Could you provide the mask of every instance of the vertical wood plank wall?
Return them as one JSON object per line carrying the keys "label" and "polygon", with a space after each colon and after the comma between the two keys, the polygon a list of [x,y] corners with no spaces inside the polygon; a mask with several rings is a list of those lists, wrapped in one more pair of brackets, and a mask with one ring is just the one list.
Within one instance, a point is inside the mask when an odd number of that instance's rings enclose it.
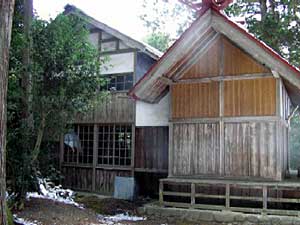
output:
{"label": "vertical wood plank wall", "polygon": [[219,139],[219,123],[190,123],[188,124],[174,124],[173,127],[173,157],[172,174],[181,176],[184,175],[220,175],[220,162]]}
{"label": "vertical wood plank wall", "polygon": [[268,116],[275,115],[276,109],[276,80],[273,78],[262,78],[260,79],[243,80],[225,81],[224,84],[224,116]]}
{"label": "vertical wood plank wall", "polygon": [[[203,176],[224,177],[244,179],[259,179],[278,180],[282,179],[288,166],[288,158],[287,141],[288,133],[287,124],[285,120],[289,114],[289,99],[280,79],[275,79],[269,70],[222,36],[217,45],[212,48],[184,74],[179,82],[171,85],[171,118],[172,136],[170,144],[170,169],[169,176]],[[201,81],[201,79],[214,77],[214,80]],[[226,76],[234,76],[238,78],[226,78]],[[280,105],[281,113],[277,112]],[[213,67],[208,65],[209,61]],[[276,85],[281,82],[281,86]],[[279,91],[283,93],[278,95]]]}
{"label": "vertical wood plank wall", "polygon": [[172,92],[172,118],[186,118],[209,117],[214,117],[218,116],[219,112],[219,99],[218,82],[213,82],[209,83],[205,83],[185,84],[176,84],[171,86]]}
{"label": "vertical wood plank wall", "polygon": [[137,150],[135,154],[135,171],[146,172],[155,172],[166,173],[168,170],[168,148],[169,136],[168,127],[137,127],[135,131],[135,149]]}

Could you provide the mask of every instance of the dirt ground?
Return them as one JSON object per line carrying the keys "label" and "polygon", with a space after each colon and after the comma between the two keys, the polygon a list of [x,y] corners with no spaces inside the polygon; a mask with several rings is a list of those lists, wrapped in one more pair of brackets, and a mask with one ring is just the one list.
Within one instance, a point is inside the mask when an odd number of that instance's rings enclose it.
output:
{"label": "dirt ground", "polygon": [[[130,215],[137,215],[137,207],[142,203],[133,203],[125,201],[113,199],[101,199],[95,196],[83,197],[76,199],[76,201],[84,205],[84,210],[73,205],[69,205],[52,201],[53,200],[40,199],[32,198],[26,202],[24,210],[16,213],[18,217],[25,219],[39,225],[114,225],[131,225],[135,224],[140,225],[192,225],[192,223],[182,222],[168,223],[168,221],[153,219],[149,219],[142,221],[121,221],[115,222],[102,220],[100,215],[113,215],[123,213],[127,213]],[[203,224],[202,223],[198,225],[213,225],[208,223]]]}

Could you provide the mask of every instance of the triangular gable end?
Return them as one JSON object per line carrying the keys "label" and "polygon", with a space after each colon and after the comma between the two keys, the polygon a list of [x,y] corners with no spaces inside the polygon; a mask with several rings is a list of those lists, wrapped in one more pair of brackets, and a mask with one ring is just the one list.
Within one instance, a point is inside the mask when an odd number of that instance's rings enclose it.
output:
{"label": "triangular gable end", "polygon": [[[191,76],[185,74],[190,70],[197,70],[192,66],[199,64],[207,64],[204,68],[200,68],[199,75],[208,73],[212,76],[218,75],[219,71],[215,69],[213,65],[219,66],[220,62],[216,58],[214,62],[207,58],[214,58],[218,52],[214,47],[221,37],[226,37],[224,43],[225,49],[228,48],[228,53],[229,57],[223,57],[226,65],[223,69],[223,73],[233,73],[230,75],[241,74],[247,74],[249,69],[249,73],[271,73],[278,74],[294,89],[288,88],[288,92],[293,93],[292,100],[294,104],[300,104],[300,73],[296,68],[292,66],[270,48],[252,36],[243,29],[231,21],[217,10],[210,8],[201,15],[168,50],[160,59],[129,92],[129,95],[136,99],[151,103],[157,103],[168,91],[168,86],[182,77],[182,75]],[[242,63],[236,60],[242,61],[243,65],[247,65],[247,70],[238,65]],[[196,71],[192,71],[193,76],[188,78],[194,78]],[[204,58],[210,62],[201,63]],[[229,67],[234,64],[234,68]],[[238,59],[235,55],[239,55]]]}
{"label": "triangular gable end", "polygon": [[235,45],[229,40],[225,36],[221,35],[217,42],[203,55],[199,58],[195,64],[182,75],[181,80],[188,79],[201,78],[219,76],[223,75],[226,76],[232,76],[236,75],[245,74],[271,73],[271,71],[263,65],[255,60],[251,56]]}

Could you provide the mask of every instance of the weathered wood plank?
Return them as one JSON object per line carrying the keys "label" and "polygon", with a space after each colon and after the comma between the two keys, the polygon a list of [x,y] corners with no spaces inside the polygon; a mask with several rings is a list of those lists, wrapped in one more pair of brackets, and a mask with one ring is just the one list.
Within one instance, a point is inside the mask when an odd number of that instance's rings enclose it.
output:
{"label": "weathered wood plank", "polygon": [[163,171],[165,172],[168,168],[168,142],[169,136],[168,131],[168,127],[137,127],[135,130],[136,137],[135,142],[135,169],[146,169],[158,171]]}
{"label": "weathered wood plank", "polygon": [[135,114],[134,109],[135,109],[133,100],[129,99],[126,92],[118,92],[114,93],[111,93],[100,105],[96,106],[95,110],[86,115],[78,115],[74,123],[133,123]]}
{"label": "weathered wood plank", "polygon": [[208,123],[206,124],[173,124],[173,140],[174,144],[173,149],[173,165],[172,167],[173,175],[182,175],[219,174],[220,168],[219,138],[219,123],[214,123],[210,124]]}

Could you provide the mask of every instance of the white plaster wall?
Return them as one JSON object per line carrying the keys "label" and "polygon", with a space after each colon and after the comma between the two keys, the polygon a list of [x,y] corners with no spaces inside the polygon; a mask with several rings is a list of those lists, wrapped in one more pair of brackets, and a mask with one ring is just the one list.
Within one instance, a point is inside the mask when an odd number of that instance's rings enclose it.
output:
{"label": "white plaster wall", "polygon": [[134,70],[134,53],[132,52],[128,53],[113,54],[108,56],[109,58],[108,62],[104,65],[102,67],[102,74],[109,74],[122,73],[133,72]]}
{"label": "white plaster wall", "polygon": [[159,103],[155,104],[151,104],[140,101],[136,101],[136,126],[168,126],[169,122],[169,113],[170,111],[169,106],[170,98],[168,93],[167,95],[162,98]]}

